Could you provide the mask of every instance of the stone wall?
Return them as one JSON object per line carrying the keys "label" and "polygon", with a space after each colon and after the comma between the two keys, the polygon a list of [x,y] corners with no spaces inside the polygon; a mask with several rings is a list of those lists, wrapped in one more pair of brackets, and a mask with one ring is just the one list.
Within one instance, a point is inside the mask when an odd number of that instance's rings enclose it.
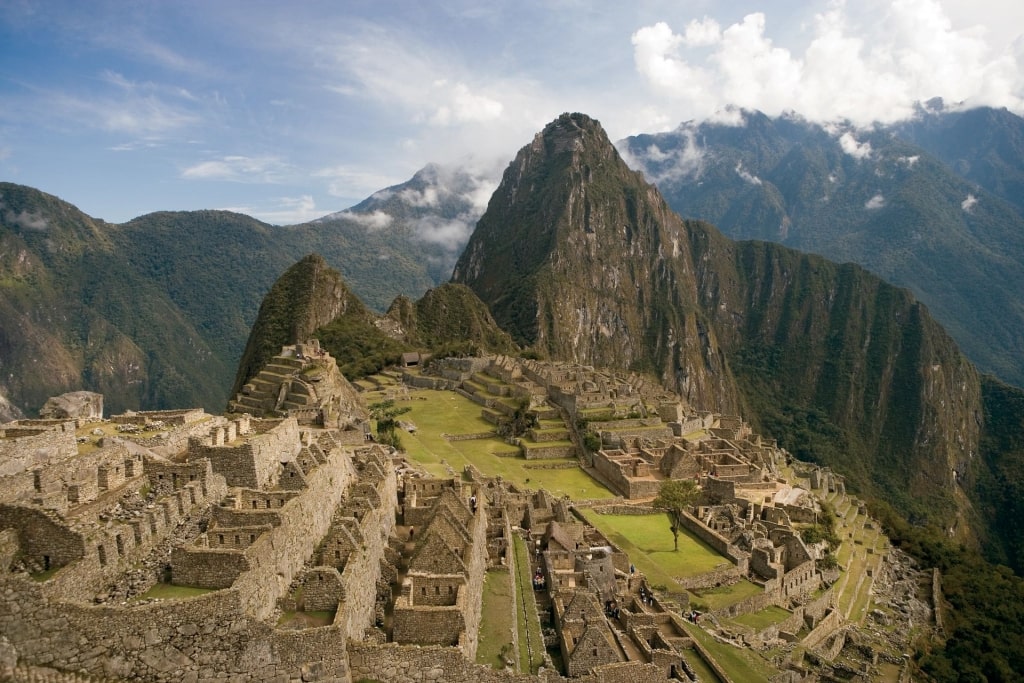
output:
{"label": "stone wall", "polygon": [[156,546],[164,541],[180,523],[187,519],[195,520],[210,503],[220,500],[227,491],[223,478],[212,475],[209,480],[199,480],[187,483],[183,488],[157,499],[145,513],[128,520],[110,520],[84,526],[79,530],[84,544],[84,555],[70,566],[64,568],[44,585],[50,599],[81,600],[97,593],[128,569],[134,566]]}
{"label": "stone wall", "polygon": [[77,445],[74,421],[63,421],[52,426],[26,427],[10,426],[0,431],[0,477],[9,476],[29,469],[46,466],[77,455]]}
{"label": "stone wall", "polygon": [[11,565],[14,561],[18,553],[19,549],[18,531],[14,528],[9,528],[5,529],[0,529],[0,572],[5,572]]}
{"label": "stone wall", "polygon": [[349,660],[352,681],[372,680],[384,683],[408,683],[412,681],[432,681],[447,683],[563,683],[569,681],[576,683],[660,683],[666,680],[666,671],[660,666],[630,662],[611,664],[599,667],[598,674],[589,674],[570,679],[564,678],[552,669],[544,668],[535,675],[508,670],[497,670],[488,666],[477,664],[463,657],[457,649],[434,646],[425,647],[395,644],[377,645],[355,642],[349,642]]}
{"label": "stone wall", "polygon": [[280,463],[294,460],[301,448],[298,423],[293,417],[278,421],[253,421],[251,427],[258,433],[247,437],[245,443],[237,445],[214,445],[210,437],[204,438],[193,437],[189,439],[189,461],[209,458],[215,472],[224,476],[229,485],[257,489],[269,489],[275,486]]}
{"label": "stone wall", "polygon": [[198,540],[194,546],[175,548],[171,556],[171,580],[175,585],[214,589],[230,588],[242,573],[252,569],[248,558],[244,552],[228,548],[210,548]]}
{"label": "stone wall", "polygon": [[210,462],[205,460],[187,463],[177,463],[159,459],[146,457],[144,461],[144,468],[152,490],[159,495],[166,495],[180,489],[190,482],[206,480],[212,477],[213,473]]}
{"label": "stone wall", "polygon": [[[381,576],[381,563],[384,559],[389,539],[394,530],[397,498],[397,478],[389,460],[382,459],[380,464],[384,467],[383,477],[375,482],[379,493],[380,505],[364,513],[359,525],[363,543],[351,553],[342,572],[342,577],[345,588],[345,602],[339,609],[335,622],[350,639],[361,639],[366,628],[374,624],[378,580]],[[370,477],[362,476],[360,481],[367,481]]]}
{"label": "stone wall", "polygon": [[62,567],[77,561],[85,556],[85,541],[80,533],[76,533],[60,522],[53,514],[39,509],[20,506],[0,505],[0,529],[9,529],[16,530],[19,543],[19,556],[30,558],[39,565],[53,568]]}
{"label": "stone wall", "polygon": [[699,520],[688,513],[684,512],[681,518],[683,525],[700,539],[721,554],[727,557],[731,557],[734,553],[732,546],[727,539],[711,529],[710,529]]}
{"label": "stone wall", "polygon": [[207,416],[202,408],[193,408],[191,409],[139,411],[128,412],[120,415],[110,417],[111,422],[117,424],[130,424],[145,425],[154,422],[162,422],[166,425],[182,426],[201,421]]}
{"label": "stone wall", "polygon": [[555,446],[539,445],[530,447],[524,445],[522,446],[524,457],[527,459],[564,458],[575,457],[577,451],[575,445]]}
{"label": "stone wall", "polygon": [[143,604],[115,607],[46,602],[39,584],[16,577],[0,577],[0,635],[6,636],[24,663],[82,672],[109,679],[149,681],[167,683],[230,680],[242,683],[281,680],[349,680],[344,633],[333,627],[282,632],[243,613],[239,592],[229,589],[185,600],[150,601]]}
{"label": "stone wall", "polygon": [[126,447],[120,443],[104,441],[104,447],[92,452],[0,478],[0,499],[8,502],[33,503],[62,512],[72,505],[85,503],[94,499],[103,491],[119,487],[128,478],[140,476],[143,470],[141,456],[131,455]]}
{"label": "stone wall", "polygon": [[815,649],[828,639],[843,623],[843,617],[841,612],[837,609],[832,608],[826,614],[811,631],[800,643],[810,649]]}
{"label": "stone wall", "polygon": [[813,560],[809,560],[786,572],[782,579],[781,589],[784,596],[803,595],[808,595],[815,591],[821,584],[821,577]]}
{"label": "stone wall", "polygon": [[258,618],[265,618],[269,615],[307,559],[312,556],[317,544],[329,528],[335,508],[339,505],[355,475],[350,453],[337,448],[328,455],[327,460],[307,476],[308,489],[301,495],[291,499],[279,511],[281,524],[263,535],[245,551],[252,568],[240,575],[233,586],[239,590],[245,609]]}
{"label": "stone wall", "polygon": [[303,575],[300,581],[301,591],[301,599],[298,604],[299,610],[310,611],[337,611],[339,603],[345,600],[345,587],[340,573],[333,567],[313,567]]}
{"label": "stone wall", "polygon": [[744,575],[738,568],[730,563],[728,566],[716,569],[693,576],[687,577],[675,577],[677,582],[683,587],[689,590],[701,590],[726,585],[731,585],[737,582]]}

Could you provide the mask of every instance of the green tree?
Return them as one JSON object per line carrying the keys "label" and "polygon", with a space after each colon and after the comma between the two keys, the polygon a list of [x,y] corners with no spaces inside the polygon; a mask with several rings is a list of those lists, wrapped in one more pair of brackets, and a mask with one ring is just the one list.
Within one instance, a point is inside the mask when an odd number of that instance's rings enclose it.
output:
{"label": "green tree", "polygon": [[396,433],[397,417],[410,411],[409,407],[396,407],[392,398],[369,405],[371,417],[376,420],[377,428],[377,438],[379,442],[401,449],[401,443]]}
{"label": "green tree", "polygon": [[530,429],[538,426],[539,422],[536,413],[531,411],[531,400],[527,397],[520,397],[516,402],[512,416],[502,420],[498,426],[497,432],[500,436],[507,437],[516,438],[523,435]]}
{"label": "green tree", "polygon": [[674,538],[675,550],[678,551],[678,537],[682,527],[683,513],[690,507],[701,493],[695,481],[688,479],[670,479],[662,482],[660,486],[658,495],[651,504],[655,507],[664,510],[667,514],[671,524],[670,528]]}

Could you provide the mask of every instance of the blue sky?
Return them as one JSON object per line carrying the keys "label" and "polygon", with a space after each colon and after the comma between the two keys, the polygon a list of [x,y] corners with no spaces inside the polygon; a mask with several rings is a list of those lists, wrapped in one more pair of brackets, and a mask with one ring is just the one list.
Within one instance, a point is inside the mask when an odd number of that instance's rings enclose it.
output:
{"label": "blue sky", "polygon": [[232,209],[278,225],[303,222],[347,207],[386,186],[404,181],[428,162],[463,163],[493,177],[546,122],[566,111],[582,111],[600,120],[614,141],[634,133],[668,130],[687,120],[714,117],[728,121],[727,104],[777,113],[792,109],[813,120],[891,121],[908,115],[913,101],[940,95],[950,101],[1005,106],[1024,113],[1024,3],[956,0],[827,0],[610,2],[551,0],[405,2],[367,1],[89,1],[0,0],[0,180],[30,185],[73,203],[92,216],[117,223],[156,210]]}

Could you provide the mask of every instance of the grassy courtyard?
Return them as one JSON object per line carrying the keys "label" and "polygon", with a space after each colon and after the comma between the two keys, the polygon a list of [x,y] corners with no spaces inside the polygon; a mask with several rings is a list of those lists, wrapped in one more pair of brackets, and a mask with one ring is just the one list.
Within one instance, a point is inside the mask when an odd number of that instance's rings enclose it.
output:
{"label": "grassy courtyard", "polygon": [[519,646],[519,671],[534,674],[543,662],[544,644],[532,586],[529,553],[522,537],[514,534],[513,539],[514,564],[516,575],[518,597],[517,606],[517,623]]}
{"label": "grassy courtyard", "polygon": [[[486,476],[499,476],[521,488],[544,489],[558,496],[568,495],[575,499],[602,499],[614,497],[612,493],[577,467],[565,469],[548,469],[543,466],[559,464],[576,465],[576,459],[549,459],[528,461],[520,456],[518,447],[506,443],[498,437],[463,440],[448,440],[444,435],[460,435],[484,433],[493,430],[494,426],[481,418],[481,406],[454,392],[427,390],[409,390],[407,399],[395,400],[396,407],[407,407],[411,410],[397,419],[415,424],[415,432],[400,431],[400,435],[407,457],[434,475],[441,477],[451,476],[448,467],[458,476],[467,463],[472,463]],[[369,404],[379,399],[371,393],[366,399]]]}
{"label": "grassy courtyard", "polygon": [[478,647],[476,655],[476,662],[498,669],[504,668],[506,657],[516,658],[511,649],[512,643],[512,632],[517,626],[513,620],[514,608],[509,571],[492,570],[488,572],[485,579],[482,606],[483,617],[480,624]]}
{"label": "grassy courtyard", "polygon": [[666,515],[662,514],[646,515],[611,515],[599,514],[590,508],[581,511],[591,525],[596,528],[628,554],[632,562],[645,574],[652,585],[665,585],[669,590],[678,585],[673,577],[689,577],[701,574],[729,564],[729,560],[685,530],[679,535],[679,550],[675,552],[673,538]]}

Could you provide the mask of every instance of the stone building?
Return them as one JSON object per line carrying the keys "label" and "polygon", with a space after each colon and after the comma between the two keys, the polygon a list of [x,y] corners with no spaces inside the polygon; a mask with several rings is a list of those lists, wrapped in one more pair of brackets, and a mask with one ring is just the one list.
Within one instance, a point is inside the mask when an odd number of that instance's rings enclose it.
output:
{"label": "stone building", "polygon": [[488,560],[486,497],[475,492],[464,497],[462,487],[444,486],[432,506],[432,516],[416,537],[416,548],[394,607],[393,640],[398,643],[433,644],[457,646],[471,659],[475,657],[480,619],[480,611],[484,577]]}

